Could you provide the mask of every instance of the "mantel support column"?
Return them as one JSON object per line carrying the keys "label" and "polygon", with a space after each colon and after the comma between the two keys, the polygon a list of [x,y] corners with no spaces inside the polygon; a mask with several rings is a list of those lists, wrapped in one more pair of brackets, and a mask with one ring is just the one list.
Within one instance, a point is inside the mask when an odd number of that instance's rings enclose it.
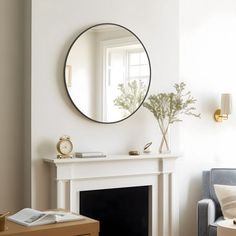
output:
{"label": "mantel support column", "polygon": [[162,160],[162,169],[161,173],[159,177],[158,200],[158,236],[177,236],[179,235],[178,230],[178,211],[176,208],[177,206],[175,196],[175,186],[174,181],[175,183],[173,171],[174,163],[174,162],[170,160]]}
{"label": "mantel support column", "polygon": [[61,208],[63,209],[70,210],[69,207],[69,198],[70,194],[69,185],[69,181],[61,180],[57,180],[57,208]]}

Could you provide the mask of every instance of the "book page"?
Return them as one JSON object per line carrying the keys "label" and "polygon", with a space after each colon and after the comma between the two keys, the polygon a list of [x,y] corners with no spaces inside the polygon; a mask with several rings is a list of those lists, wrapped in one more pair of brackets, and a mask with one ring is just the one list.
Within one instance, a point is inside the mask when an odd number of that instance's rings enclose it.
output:
{"label": "book page", "polygon": [[50,224],[58,222],[65,222],[79,220],[85,219],[85,217],[80,215],[74,214],[69,212],[59,211],[44,211],[46,212],[38,211],[30,208],[26,208],[22,210],[13,215],[8,217],[8,220],[12,221],[19,224],[26,226],[32,226]]}
{"label": "book page", "polygon": [[35,225],[35,224],[46,216],[46,213],[32,209],[28,208],[24,208],[24,209],[11,216],[8,217],[8,220],[13,221],[13,222],[21,224],[26,226]]}
{"label": "book page", "polygon": [[51,215],[54,215],[55,217],[55,221],[58,222],[65,222],[72,221],[81,220],[85,219],[85,217],[80,215],[74,214],[70,212],[58,211],[45,211],[47,212],[43,212]]}

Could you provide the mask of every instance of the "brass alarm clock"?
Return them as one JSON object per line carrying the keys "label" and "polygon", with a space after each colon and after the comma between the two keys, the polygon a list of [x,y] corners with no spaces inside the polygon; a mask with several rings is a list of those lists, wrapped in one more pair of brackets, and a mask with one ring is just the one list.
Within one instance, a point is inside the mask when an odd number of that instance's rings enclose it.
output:
{"label": "brass alarm clock", "polygon": [[69,136],[61,136],[59,140],[56,147],[59,154],[58,153],[57,158],[61,159],[64,158],[72,158],[72,155],[73,145],[71,141]]}

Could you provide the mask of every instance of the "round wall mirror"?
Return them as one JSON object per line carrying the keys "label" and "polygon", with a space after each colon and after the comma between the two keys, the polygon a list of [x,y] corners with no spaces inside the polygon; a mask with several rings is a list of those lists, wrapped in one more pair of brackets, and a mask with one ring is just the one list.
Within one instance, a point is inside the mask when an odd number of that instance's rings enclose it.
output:
{"label": "round wall mirror", "polygon": [[149,90],[151,75],[151,70],[150,61],[146,50],[144,46],[137,36],[129,30],[122,26],[115,24],[108,23],[93,26],[87,29],[80,34],[71,45],[66,57],[64,70],[65,78],[64,76],[66,89],[71,100],[75,107],[84,115],[91,120],[102,123],[113,123],[121,121],[127,118],[136,112],[143,102]]}

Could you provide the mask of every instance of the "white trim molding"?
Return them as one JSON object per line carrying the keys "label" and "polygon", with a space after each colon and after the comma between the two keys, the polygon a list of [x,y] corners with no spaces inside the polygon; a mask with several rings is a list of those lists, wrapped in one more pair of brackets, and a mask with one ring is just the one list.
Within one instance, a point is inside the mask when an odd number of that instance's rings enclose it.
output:
{"label": "white trim molding", "polygon": [[64,208],[74,212],[80,213],[79,201],[80,191],[117,188],[125,187],[146,186],[150,186],[150,216],[151,222],[149,222],[150,227],[149,236],[178,236],[178,205],[175,199],[176,185],[175,173],[174,172],[175,162],[179,155],[167,154],[150,154],[148,155],[131,156],[127,155],[110,155],[104,158],[83,158],[61,159],[45,159],[43,160],[51,165],[52,197],[51,207]]}

